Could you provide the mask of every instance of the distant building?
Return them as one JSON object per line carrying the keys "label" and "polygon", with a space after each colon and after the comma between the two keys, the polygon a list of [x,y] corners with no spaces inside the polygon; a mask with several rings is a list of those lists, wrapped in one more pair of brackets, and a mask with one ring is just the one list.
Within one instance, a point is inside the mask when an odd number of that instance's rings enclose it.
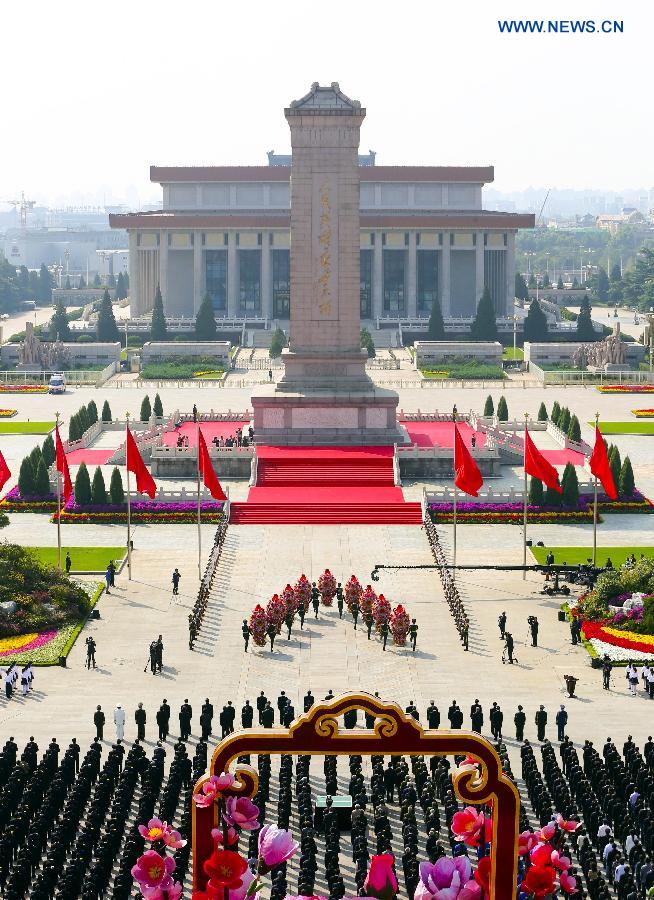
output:
{"label": "distant building", "polygon": [[[3,248],[6,259],[13,265],[17,267],[24,265],[29,269],[38,269],[42,263],[47,266],[61,265],[71,273],[75,272],[86,275],[87,269],[90,274],[109,272],[116,274],[125,268],[127,247],[127,234],[107,227],[103,229],[44,228],[10,229],[6,232]],[[105,260],[98,254],[104,251],[112,255]],[[123,255],[119,258],[113,259],[122,249]]]}
{"label": "distant building", "polygon": [[596,226],[601,229],[614,233],[626,225],[643,225],[647,224],[646,219],[640,211],[634,208],[626,208],[619,214],[604,214],[596,218]]}

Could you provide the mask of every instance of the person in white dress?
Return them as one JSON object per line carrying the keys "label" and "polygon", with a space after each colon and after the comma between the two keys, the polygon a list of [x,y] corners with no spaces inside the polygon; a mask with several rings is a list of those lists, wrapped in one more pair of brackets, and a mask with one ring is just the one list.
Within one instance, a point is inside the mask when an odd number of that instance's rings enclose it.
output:
{"label": "person in white dress", "polygon": [[22,671],[20,678],[21,684],[22,695],[25,696],[27,695],[29,688],[29,670],[27,666],[25,666]]}
{"label": "person in white dress", "polygon": [[125,711],[119,703],[114,710],[114,722],[116,726],[116,736],[117,740],[122,740],[124,737]]}

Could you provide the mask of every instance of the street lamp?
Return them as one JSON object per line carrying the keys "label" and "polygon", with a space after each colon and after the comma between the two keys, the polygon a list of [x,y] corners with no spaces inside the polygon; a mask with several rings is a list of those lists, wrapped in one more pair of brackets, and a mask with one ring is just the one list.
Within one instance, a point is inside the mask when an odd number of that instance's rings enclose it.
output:
{"label": "street lamp", "polygon": [[517,324],[518,316],[514,312],[513,319],[513,359],[515,363],[516,357],[516,351],[517,329]]}
{"label": "street lamp", "polygon": [[649,370],[651,374],[653,370],[654,354],[654,307],[650,306],[648,318],[649,332]]}

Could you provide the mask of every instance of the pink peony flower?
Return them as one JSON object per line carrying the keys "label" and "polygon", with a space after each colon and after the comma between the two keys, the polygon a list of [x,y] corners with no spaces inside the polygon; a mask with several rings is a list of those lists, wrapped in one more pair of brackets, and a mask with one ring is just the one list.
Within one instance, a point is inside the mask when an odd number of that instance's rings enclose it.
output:
{"label": "pink peony flower", "polygon": [[159,886],[151,888],[141,885],[141,892],[145,900],[180,900],[182,893],[183,887],[180,882],[175,882],[168,876]]}
{"label": "pink peony flower", "polygon": [[166,823],[157,818],[151,818],[146,826],[139,825],[138,830],[142,837],[149,842],[154,843],[161,841],[168,847],[175,849],[186,846],[187,841],[182,839],[180,833],[174,830]]}
{"label": "pink peony flower", "polygon": [[521,856],[525,856],[535,847],[538,842],[537,835],[529,831],[524,831],[519,836],[518,854]]}
{"label": "pink peony flower", "polygon": [[163,857],[154,850],[148,850],[137,861],[133,867],[131,873],[135,880],[143,887],[152,888],[160,886],[165,879],[172,874],[176,866],[175,860],[170,856]]}
{"label": "pink peony flower", "polygon": [[580,823],[573,820],[565,820],[561,814],[557,812],[556,817],[556,822],[559,827],[564,831],[571,833],[573,833],[580,827]]}
{"label": "pink peony flower", "polygon": [[538,839],[543,842],[547,842],[555,835],[556,831],[556,826],[552,823],[547,823],[537,834]]}
{"label": "pink peony flower", "polygon": [[364,885],[365,896],[375,897],[379,900],[393,900],[398,891],[398,884],[393,868],[394,858],[391,853],[371,856],[370,865]]}
{"label": "pink peony flower", "polygon": [[235,826],[243,830],[251,831],[257,829],[259,826],[258,818],[259,814],[259,808],[247,797],[232,797],[227,798],[226,809],[224,816],[229,825]]}
{"label": "pink peony flower", "polygon": [[576,878],[572,876],[568,875],[567,871],[562,871],[559,876],[559,882],[562,889],[565,893],[572,893],[576,890],[577,882]]}
{"label": "pink peony flower", "polygon": [[478,883],[474,880],[469,880],[464,885],[459,895],[458,900],[482,900],[482,889]]}
{"label": "pink peony flower", "polygon": [[424,862],[420,863],[420,880],[415,892],[416,900],[455,900],[459,895],[464,883],[470,879],[472,872],[470,861],[464,855],[455,858],[441,857],[436,863]]}
{"label": "pink peony flower", "polygon": [[474,807],[468,806],[462,811],[455,813],[452,820],[451,829],[455,837],[460,840],[468,846],[474,847],[478,847],[483,837],[485,843],[492,837],[492,821],[485,816],[483,812],[478,812]]}
{"label": "pink peony flower", "polygon": [[571,863],[570,858],[561,855],[558,850],[553,850],[551,856],[551,861],[554,866],[558,869],[562,871],[566,871],[570,867]]}
{"label": "pink peony flower", "polygon": [[551,845],[547,843],[539,843],[530,851],[530,858],[532,865],[539,866],[550,866],[553,850]]}
{"label": "pink peony flower", "polygon": [[280,829],[275,825],[266,825],[261,830],[258,837],[259,869],[260,874],[265,874],[274,867],[290,859],[299,850],[299,845],[294,841],[290,831]]}
{"label": "pink peony flower", "polygon": [[[230,848],[234,846],[238,841],[238,834],[235,829],[230,826],[227,830],[227,847]],[[224,841],[224,836],[223,829],[215,828],[211,832],[212,838],[216,841],[218,845],[222,845]]]}
{"label": "pink peony flower", "polygon": [[214,803],[219,793],[222,793],[233,785],[234,779],[232,775],[228,773],[223,773],[219,776],[212,776],[204,782],[200,792],[194,795],[194,801],[198,807],[209,807]]}

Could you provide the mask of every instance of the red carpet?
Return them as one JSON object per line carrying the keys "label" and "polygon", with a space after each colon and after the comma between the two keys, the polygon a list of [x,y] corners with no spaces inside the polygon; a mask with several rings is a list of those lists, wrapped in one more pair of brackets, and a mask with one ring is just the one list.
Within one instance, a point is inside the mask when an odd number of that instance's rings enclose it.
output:
{"label": "red carpet", "polygon": [[543,450],[542,454],[552,465],[559,466],[564,466],[569,462],[576,466],[583,466],[586,458],[583,453],[569,449],[562,449],[558,450]]}
{"label": "red carpet", "polygon": [[[402,420],[401,424],[405,427],[413,443],[421,447],[431,447],[435,446],[449,448],[454,447],[454,431],[452,422],[434,421],[408,421]],[[475,432],[468,423],[459,422],[459,431],[466,445],[470,448],[472,435],[476,433],[477,447],[484,447],[486,442],[486,434]]]}
{"label": "red carpet", "polygon": [[305,448],[259,447],[257,486],[250,488],[247,503],[231,503],[230,523],[238,524],[421,524],[421,507],[419,503],[406,503],[401,489],[394,486],[393,449],[388,447],[350,448]]}
{"label": "red carpet", "polygon": [[[236,421],[226,421],[201,423],[201,429],[207,445],[210,445],[214,436],[226,438],[234,436],[239,427],[246,431],[250,421]],[[178,436],[188,437],[189,442],[189,446],[194,447],[197,443],[197,424],[192,422],[186,422],[177,429],[163,434],[163,441],[166,446],[176,446]]]}
{"label": "red carpet", "polygon": [[96,449],[87,448],[73,450],[66,454],[67,460],[69,465],[79,465],[83,462],[89,465],[94,465],[99,466],[106,465],[109,459],[115,451],[114,449]]}

